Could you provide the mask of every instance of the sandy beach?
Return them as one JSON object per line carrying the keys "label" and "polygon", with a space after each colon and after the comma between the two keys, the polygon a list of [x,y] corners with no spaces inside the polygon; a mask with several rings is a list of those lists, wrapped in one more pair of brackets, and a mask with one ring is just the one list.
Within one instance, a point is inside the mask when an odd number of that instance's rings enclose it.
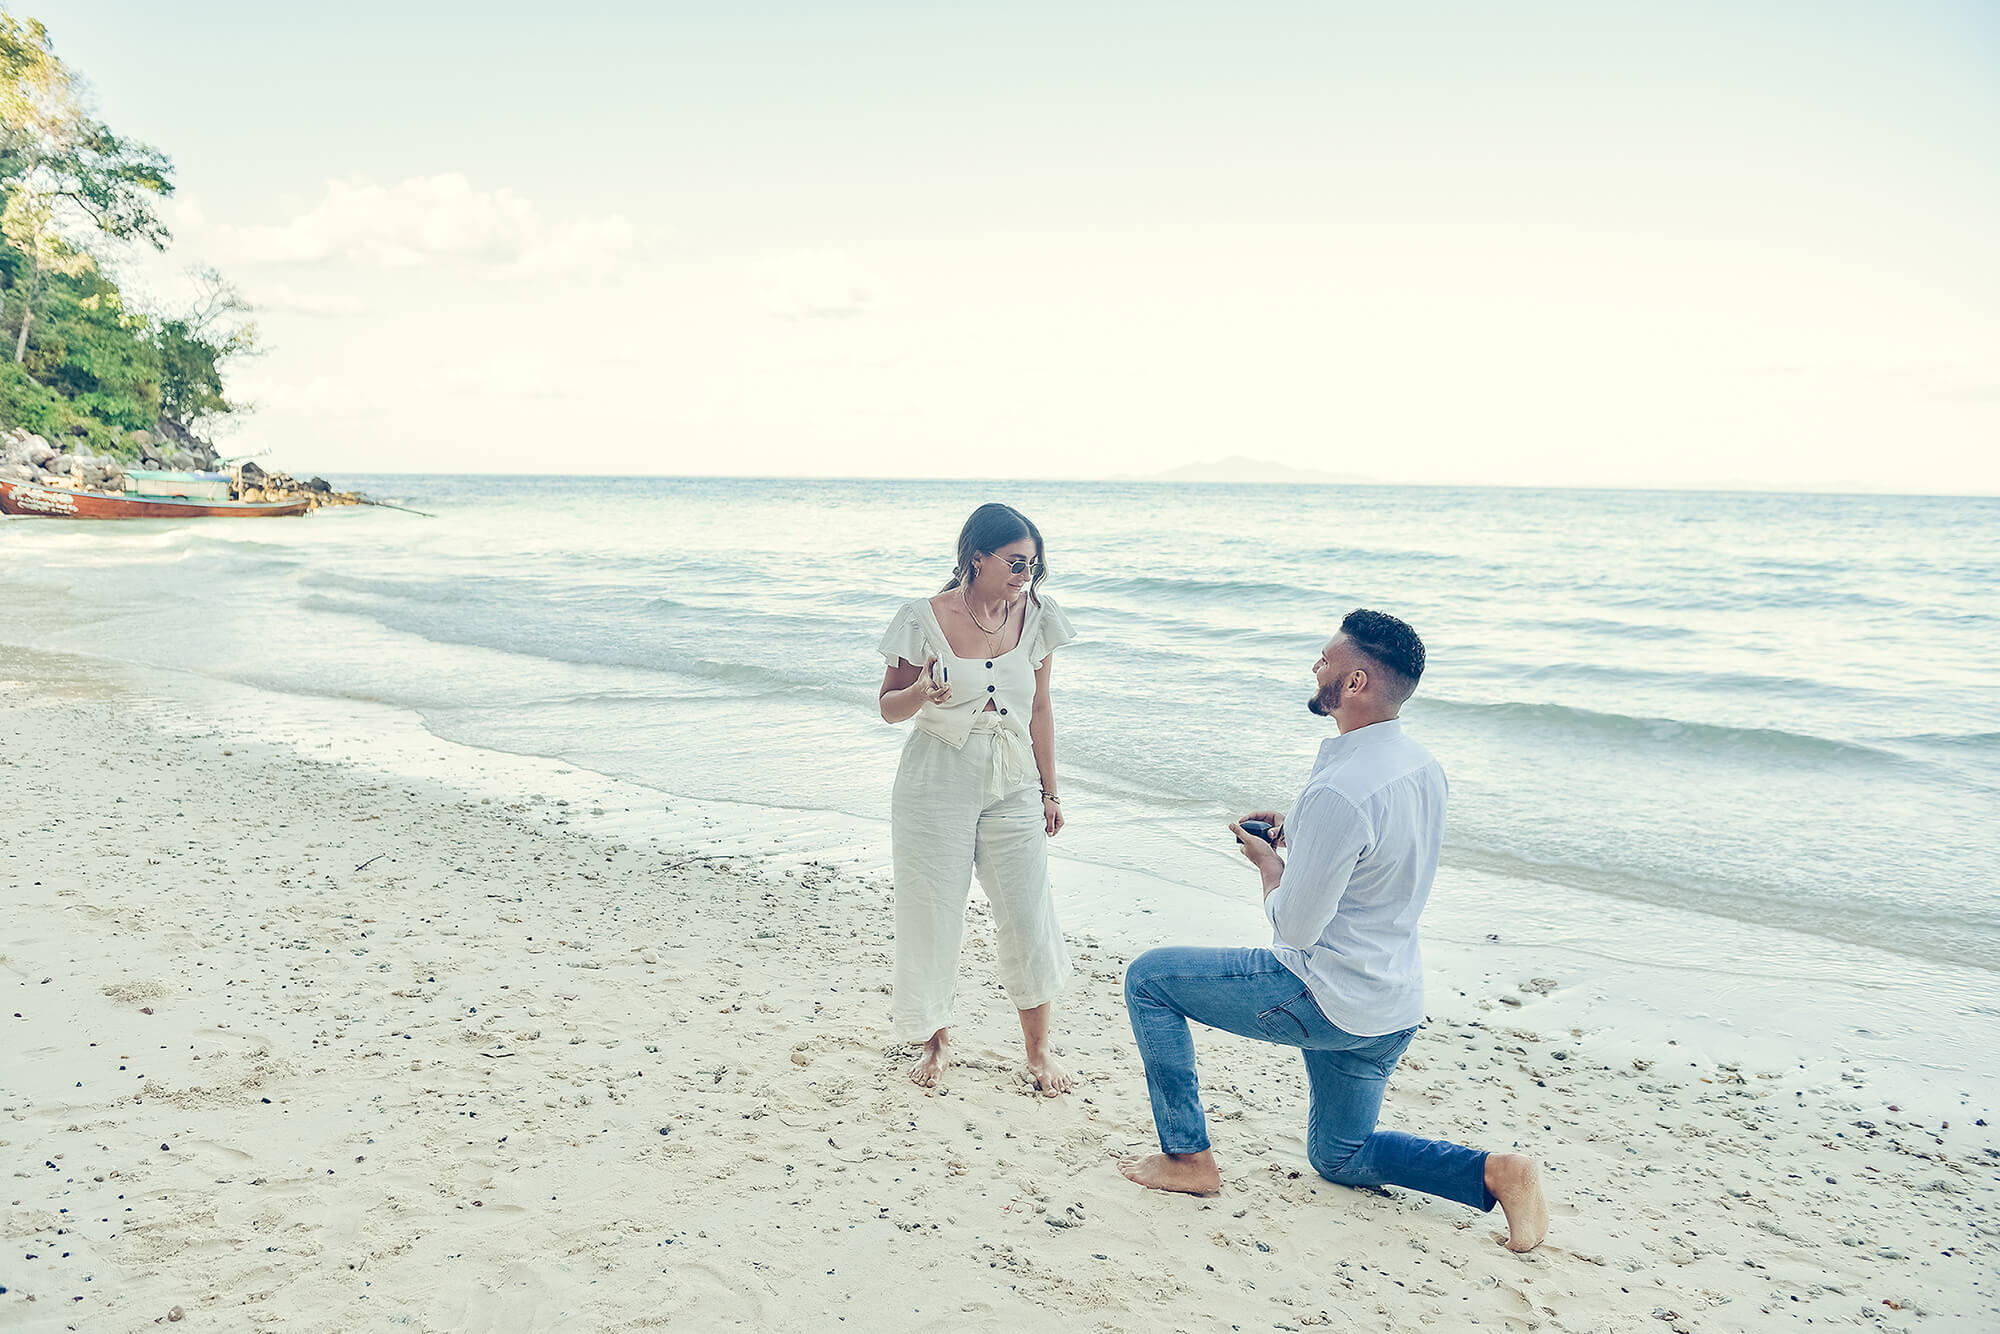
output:
{"label": "sandy beach", "polygon": [[[458,5],[0,3],[0,1334],[545,1334],[1765,1333],[2000,1334],[2000,688],[2000,0],[1891,4]],[[1196,1116],[1179,1012],[1312,1044],[1315,1056],[1195,1025]],[[1174,1148],[1212,1148],[1161,1162],[1128,983]]]}
{"label": "sandy beach", "polygon": [[0,1157],[7,1164],[0,1325],[10,1330],[263,1329],[1457,1330],[2000,1329],[2000,1146],[1987,1105],[1906,1107],[1873,1070],[1808,1052],[1762,1065],[1709,1058],[1666,1036],[1575,1025],[1531,969],[1471,970],[1461,950],[1432,956],[1430,1021],[1392,1082],[1383,1123],[1542,1159],[1555,1214],[1548,1244],[1524,1258],[1495,1245],[1500,1220],[1400,1192],[1359,1193],[1320,1182],[1304,1162],[1302,1070],[1290,1052],[1197,1033],[1226,1186],[1215,1200],[1148,1195],[1118,1177],[1114,1157],[1152,1144],[1150,1115],[1119,988],[1125,960],[1146,941],[1073,931],[1078,974],[1059,1008],[1060,1054],[1081,1077],[1073,1096],[1043,1100],[1019,1082],[1016,1024],[992,980],[992,931],[977,905],[961,981],[960,1065],[934,1096],[910,1086],[885,1024],[891,913],[878,850],[775,837],[743,856],[743,810],[682,802],[608,826],[614,785],[586,771],[436,744],[431,765],[371,763],[337,745],[172,703],[169,690],[58,657],[6,650],[0,661],[0,768],[6,791]]}

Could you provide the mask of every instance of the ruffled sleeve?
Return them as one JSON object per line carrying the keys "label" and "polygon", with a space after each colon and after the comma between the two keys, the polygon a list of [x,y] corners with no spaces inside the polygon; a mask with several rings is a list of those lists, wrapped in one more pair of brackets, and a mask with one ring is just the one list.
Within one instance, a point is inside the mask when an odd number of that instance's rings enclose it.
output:
{"label": "ruffled sleeve", "polygon": [[878,647],[889,667],[893,668],[903,661],[920,668],[928,658],[926,633],[915,601],[908,602],[897,612],[883,636]]}
{"label": "ruffled sleeve", "polygon": [[1043,596],[1040,600],[1040,614],[1037,622],[1035,642],[1029,659],[1038,668],[1054,650],[1073,641],[1077,636],[1072,624],[1053,599]]}

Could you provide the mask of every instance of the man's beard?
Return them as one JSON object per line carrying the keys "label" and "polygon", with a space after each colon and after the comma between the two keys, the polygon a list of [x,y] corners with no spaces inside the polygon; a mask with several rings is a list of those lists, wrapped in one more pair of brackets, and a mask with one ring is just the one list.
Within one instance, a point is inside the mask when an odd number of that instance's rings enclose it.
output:
{"label": "man's beard", "polygon": [[1330,684],[1322,687],[1310,698],[1307,704],[1309,711],[1318,716],[1327,717],[1333,716],[1342,703],[1344,694],[1342,681],[1336,680]]}

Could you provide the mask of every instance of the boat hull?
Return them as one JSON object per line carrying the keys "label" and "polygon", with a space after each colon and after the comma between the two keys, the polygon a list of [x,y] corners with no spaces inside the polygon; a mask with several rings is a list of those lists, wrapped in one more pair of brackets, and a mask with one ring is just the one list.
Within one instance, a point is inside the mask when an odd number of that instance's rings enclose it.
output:
{"label": "boat hull", "polygon": [[310,508],[309,500],[253,503],[199,499],[102,494],[14,481],[0,481],[0,513],[21,517],[42,517],[80,519],[129,519],[211,517],[282,517],[303,514]]}

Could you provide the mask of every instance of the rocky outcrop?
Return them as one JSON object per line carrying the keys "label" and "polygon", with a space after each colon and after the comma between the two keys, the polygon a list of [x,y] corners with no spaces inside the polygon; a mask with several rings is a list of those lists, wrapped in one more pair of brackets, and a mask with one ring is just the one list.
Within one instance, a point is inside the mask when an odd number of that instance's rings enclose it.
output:
{"label": "rocky outcrop", "polygon": [[[124,493],[127,468],[115,457],[95,454],[86,442],[78,441],[70,451],[61,450],[39,435],[17,427],[0,436],[0,479],[97,492]],[[302,483],[283,473],[269,472],[251,461],[232,470],[235,499],[250,502],[306,499],[313,507],[364,503],[360,494],[337,492],[321,477]],[[126,441],[139,449],[142,469],[161,471],[215,471],[217,460],[213,446],[175,428],[173,432],[131,431]]]}

